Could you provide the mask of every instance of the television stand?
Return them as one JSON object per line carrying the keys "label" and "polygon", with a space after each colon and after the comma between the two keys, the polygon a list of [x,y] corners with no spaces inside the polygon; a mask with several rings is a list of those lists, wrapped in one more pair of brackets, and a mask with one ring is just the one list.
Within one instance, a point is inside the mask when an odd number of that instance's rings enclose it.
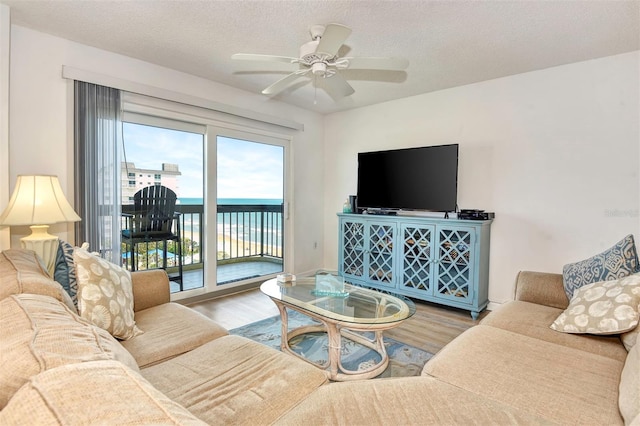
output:
{"label": "television stand", "polygon": [[474,220],[444,219],[441,212],[439,218],[428,217],[384,216],[348,214],[339,214],[339,272],[348,283],[388,291],[406,296],[470,311],[473,319],[477,319],[480,313],[488,304],[490,233],[492,220]]}

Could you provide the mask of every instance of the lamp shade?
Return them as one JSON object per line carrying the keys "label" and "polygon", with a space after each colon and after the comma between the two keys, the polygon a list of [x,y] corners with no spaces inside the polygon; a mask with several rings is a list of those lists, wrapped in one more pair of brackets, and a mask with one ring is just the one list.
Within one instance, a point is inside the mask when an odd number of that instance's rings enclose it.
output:
{"label": "lamp shade", "polygon": [[63,192],[57,176],[39,175],[19,175],[13,192],[8,205],[0,216],[0,225],[45,225],[68,222],[73,222],[81,220],[67,200]]}

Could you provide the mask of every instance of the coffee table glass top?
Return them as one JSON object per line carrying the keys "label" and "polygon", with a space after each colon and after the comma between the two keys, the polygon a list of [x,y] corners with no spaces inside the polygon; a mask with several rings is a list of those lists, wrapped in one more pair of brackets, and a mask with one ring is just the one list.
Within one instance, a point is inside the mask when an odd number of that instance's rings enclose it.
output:
{"label": "coffee table glass top", "polygon": [[332,320],[360,324],[378,324],[391,323],[405,320],[415,314],[415,304],[409,299],[399,295],[393,295],[370,289],[345,284],[344,293],[337,295],[328,295],[315,292],[315,280],[312,276],[308,278],[299,278],[291,283],[280,283],[275,279],[268,280],[261,285],[261,291],[271,298]]}

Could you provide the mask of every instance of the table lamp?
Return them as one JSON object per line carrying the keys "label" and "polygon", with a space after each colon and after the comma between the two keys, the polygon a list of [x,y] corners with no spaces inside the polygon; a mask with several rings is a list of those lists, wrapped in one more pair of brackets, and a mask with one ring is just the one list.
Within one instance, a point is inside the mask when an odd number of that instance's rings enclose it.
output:
{"label": "table lamp", "polygon": [[56,256],[58,248],[58,237],[47,233],[50,224],[80,221],[81,219],[76,213],[65,197],[57,176],[39,175],[19,175],[13,192],[8,205],[0,216],[0,225],[16,226],[23,225],[29,225],[32,232],[29,236],[21,238],[21,244],[22,248],[33,250],[41,257],[49,273],[53,277]]}

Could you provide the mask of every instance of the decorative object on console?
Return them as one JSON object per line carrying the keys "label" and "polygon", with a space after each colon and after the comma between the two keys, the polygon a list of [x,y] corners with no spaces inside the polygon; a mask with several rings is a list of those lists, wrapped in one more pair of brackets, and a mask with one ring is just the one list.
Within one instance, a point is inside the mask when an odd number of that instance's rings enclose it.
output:
{"label": "decorative object on console", "polygon": [[22,247],[36,252],[43,260],[50,276],[54,276],[55,260],[59,245],[57,237],[48,233],[48,229],[51,224],[80,221],[81,219],[76,213],[65,197],[57,176],[43,175],[19,175],[13,192],[8,205],[0,216],[0,225],[16,226],[29,225],[32,232],[29,236],[21,238]]}
{"label": "decorative object on console", "polygon": [[315,290],[312,294],[319,295],[333,295],[340,296],[345,295],[345,286],[344,277],[341,276],[336,272],[327,271],[323,270],[319,270],[315,275]]}
{"label": "decorative object on console", "polygon": [[349,213],[353,212],[352,207],[351,209],[351,204],[348,198],[347,198],[344,203],[343,206],[343,213]]}
{"label": "decorative object on console", "polygon": [[633,235],[629,234],[612,247],[597,255],[585,260],[565,265],[563,268],[563,276],[564,288],[568,299],[571,300],[575,291],[579,288],[585,285],[600,281],[611,280],[616,280],[640,271],[640,266]]}

